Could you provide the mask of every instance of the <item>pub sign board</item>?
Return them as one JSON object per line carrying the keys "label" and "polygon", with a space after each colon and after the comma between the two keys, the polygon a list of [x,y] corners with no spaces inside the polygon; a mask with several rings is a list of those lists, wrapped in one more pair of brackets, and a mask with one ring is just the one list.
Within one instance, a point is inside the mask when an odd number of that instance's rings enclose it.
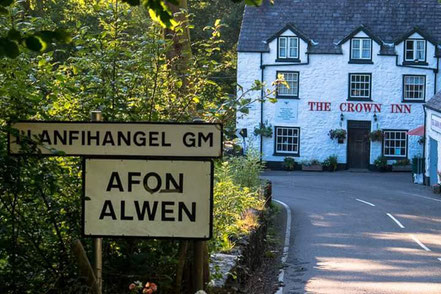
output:
{"label": "pub sign board", "polygon": [[22,121],[10,125],[12,129],[16,129],[19,135],[15,136],[10,131],[9,136],[9,152],[16,155],[23,154],[20,143],[22,139],[27,137],[38,142],[38,154],[47,155],[86,156],[92,157],[97,156],[105,157],[114,156],[162,157],[220,158],[222,155],[222,125],[213,123],[178,123],[118,122],[59,122],[37,121]]}
{"label": "pub sign board", "polygon": [[188,160],[128,159],[107,159],[89,158],[84,160],[83,183],[84,194],[83,201],[83,232],[84,236],[103,237],[135,237],[200,239],[205,240],[210,239],[212,235],[213,192],[213,162],[209,160],[192,161]]}

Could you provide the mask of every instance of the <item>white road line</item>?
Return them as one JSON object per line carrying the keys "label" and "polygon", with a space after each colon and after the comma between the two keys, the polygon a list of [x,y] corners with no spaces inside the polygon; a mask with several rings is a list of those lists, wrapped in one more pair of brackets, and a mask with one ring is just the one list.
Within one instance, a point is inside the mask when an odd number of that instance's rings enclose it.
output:
{"label": "white road line", "polygon": [[416,194],[413,193],[399,192],[401,194],[417,197],[426,199],[435,201],[440,202],[441,202],[441,200],[439,199],[437,199],[429,197],[423,196]]}
{"label": "white road line", "polygon": [[[284,247],[282,257],[281,259],[283,266],[286,262],[288,257],[288,253],[290,241],[291,229],[291,211],[288,205],[281,201],[273,199],[273,201],[274,201],[282,205],[285,209],[287,213],[286,230],[285,238],[284,243]],[[279,282],[283,285],[284,281],[284,277],[285,271],[283,267],[279,275]],[[283,294],[283,287],[281,286],[280,285],[276,293],[277,294]]]}
{"label": "white road line", "polygon": [[440,261],[441,261],[441,258],[436,258]]}
{"label": "white road line", "polygon": [[432,251],[420,241],[413,235],[412,234],[410,235],[412,239],[426,251]]}
{"label": "white road line", "polygon": [[405,228],[394,216],[389,213],[386,214],[401,228]]}
{"label": "white road line", "polygon": [[354,199],[360,202],[364,203],[371,206],[375,207],[375,205],[369,202],[359,199]]}

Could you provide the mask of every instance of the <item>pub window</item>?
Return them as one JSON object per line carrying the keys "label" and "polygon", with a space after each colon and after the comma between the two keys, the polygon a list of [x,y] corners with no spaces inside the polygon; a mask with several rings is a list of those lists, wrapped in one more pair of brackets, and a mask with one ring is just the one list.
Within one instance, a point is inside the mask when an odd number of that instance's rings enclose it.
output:
{"label": "pub window", "polygon": [[417,75],[404,75],[403,78],[403,100],[406,101],[424,101],[425,97],[425,76]]}
{"label": "pub window", "polygon": [[299,142],[300,128],[284,127],[275,127],[275,154],[284,154],[299,155]]}
{"label": "pub window", "polygon": [[277,78],[279,79],[281,74],[282,75],[286,83],[287,84],[279,84],[277,87],[277,97],[284,98],[298,98],[299,84],[299,73],[297,72],[277,72]]}
{"label": "pub window", "polygon": [[298,59],[299,57],[299,47],[298,38],[296,37],[279,37],[278,40],[278,58],[283,59]]}
{"label": "pub window", "polygon": [[370,99],[371,97],[371,74],[349,74],[349,98],[352,99]]}
{"label": "pub window", "polygon": [[426,41],[424,40],[406,40],[405,43],[405,61],[416,62],[421,61],[425,61],[426,59]]}
{"label": "pub window", "polygon": [[389,157],[398,157],[407,158],[407,131],[401,130],[388,130],[384,131],[383,142],[383,152],[384,156]]}
{"label": "pub window", "polygon": [[372,43],[371,39],[365,38],[353,38],[351,42],[351,59],[360,60],[370,60],[371,58]]}

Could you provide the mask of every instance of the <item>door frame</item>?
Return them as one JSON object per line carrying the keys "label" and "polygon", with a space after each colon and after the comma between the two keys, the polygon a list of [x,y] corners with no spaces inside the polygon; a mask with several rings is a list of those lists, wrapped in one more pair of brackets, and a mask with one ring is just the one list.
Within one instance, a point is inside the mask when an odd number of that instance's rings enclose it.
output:
{"label": "door frame", "polygon": [[[369,131],[367,132],[371,132],[372,128],[372,123],[371,121],[363,120],[347,120],[347,132],[346,161],[346,169],[349,169],[349,141],[349,129],[364,129]],[[368,164],[368,170],[370,166],[371,150],[371,142],[369,142],[368,159],[367,158]]]}

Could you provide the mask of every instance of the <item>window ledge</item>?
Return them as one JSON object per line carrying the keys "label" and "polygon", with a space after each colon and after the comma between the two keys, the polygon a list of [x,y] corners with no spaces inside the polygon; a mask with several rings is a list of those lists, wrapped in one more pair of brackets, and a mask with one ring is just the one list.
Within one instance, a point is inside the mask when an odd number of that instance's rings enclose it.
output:
{"label": "window ledge", "polygon": [[388,160],[399,160],[408,159],[408,158],[407,154],[406,156],[394,156],[382,155]]}
{"label": "window ledge", "polygon": [[287,156],[294,157],[298,157],[301,156],[297,153],[279,153],[275,152],[274,154],[273,152],[273,156]]}
{"label": "window ledge", "polygon": [[346,100],[349,101],[356,101],[360,102],[365,101],[372,102],[374,101],[370,98],[350,98],[350,97]]}
{"label": "window ledge", "polygon": [[426,62],[420,61],[417,62],[413,61],[405,61],[401,64],[406,65],[414,65],[427,66],[430,65]]}
{"label": "window ledge", "polygon": [[373,64],[372,60],[355,59],[352,59],[347,63],[352,64]]}
{"label": "window ledge", "polygon": [[427,101],[423,100],[403,100],[400,102],[405,103],[424,103]]}
{"label": "window ledge", "polygon": [[300,63],[300,59],[298,58],[278,58],[274,61],[279,62],[291,62]]}
{"label": "window ledge", "polygon": [[276,98],[279,99],[294,99],[298,100],[301,98],[294,96],[285,96],[281,95],[283,96],[276,95]]}

